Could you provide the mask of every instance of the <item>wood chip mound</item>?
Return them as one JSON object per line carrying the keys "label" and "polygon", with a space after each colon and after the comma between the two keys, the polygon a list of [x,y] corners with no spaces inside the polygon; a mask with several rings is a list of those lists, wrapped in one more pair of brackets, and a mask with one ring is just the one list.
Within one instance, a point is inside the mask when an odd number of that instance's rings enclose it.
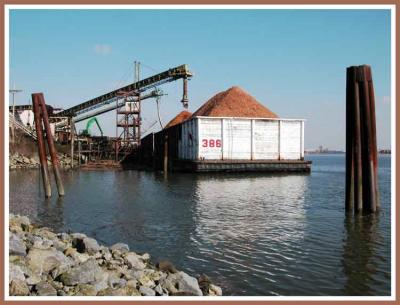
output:
{"label": "wood chip mound", "polygon": [[234,86],[225,91],[219,93],[214,96],[193,113],[192,117],[200,116],[221,117],[238,117],[261,118],[278,118],[278,115],[271,111],[266,107],[264,106],[249,94],[238,86]]}
{"label": "wood chip mound", "polygon": [[169,122],[165,127],[165,129],[176,125],[182,123],[187,120],[192,116],[192,113],[187,111],[182,111]]}

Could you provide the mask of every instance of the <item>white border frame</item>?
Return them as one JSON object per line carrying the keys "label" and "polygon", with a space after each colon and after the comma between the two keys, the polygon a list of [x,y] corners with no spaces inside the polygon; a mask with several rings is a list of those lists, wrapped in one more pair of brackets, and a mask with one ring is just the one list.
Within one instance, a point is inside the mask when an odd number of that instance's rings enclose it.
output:
{"label": "white border frame", "polygon": [[[4,5],[4,25],[5,43],[4,47],[5,61],[5,82],[4,101],[9,100],[9,13],[11,9],[81,9],[165,9],[169,10],[176,9],[183,9],[187,10],[202,9],[218,10],[223,9],[243,10],[258,9],[305,9],[309,10],[318,9],[341,9],[345,10],[352,9],[388,9],[391,13],[391,148],[392,156],[396,156],[396,130],[395,126],[396,112],[396,29],[396,5],[313,5],[309,4],[297,5],[215,5],[160,5],[156,4],[150,5],[82,5]],[[107,296],[101,297],[49,297],[31,296],[25,297],[9,296],[8,273],[9,266],[8,253],[8,242],[4,246],[4,255],[5,259],[4,266],[5,280],[4,285],[5,301],[42,301],[46,300],[59,301],[87,300],[94,301],[124,301],[191,301],[195,300],[208,301],[295,301],[346,301],[392,301],[396,299],[396,258],[395,254],[396,244],[396,197],[395,178],[396,159],[391,156],[391,296],[379,297],[381,296],[364,297],[342,296],[310,296],[306,297],[280,296],[233,296],[211,297],[174,297],[170,296],[164,297],[111,297]],[[6,174],[9,169],[9,140],[8,106],[4,102],[5,141],[4,150],[5,162],[4,208],[5,214],[4,225],[5,241],[9,239],[8,229],[9,221],[9,201],[9,180]]]}

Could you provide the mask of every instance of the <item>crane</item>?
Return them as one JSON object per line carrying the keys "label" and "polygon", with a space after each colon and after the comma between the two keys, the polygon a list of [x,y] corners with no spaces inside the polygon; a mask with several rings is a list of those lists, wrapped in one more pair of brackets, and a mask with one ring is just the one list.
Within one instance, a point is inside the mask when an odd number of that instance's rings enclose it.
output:
{"label": "crane", "polygon": [[83,135],[87,136],[91,134],[90,133],[89,131],[92,125],[93,125],[95,122],[98,127],[102,137],[103,137],[103,132],[98,121],[96,117],[93,117],[87,121],[86,128],[87,129],[83,130],[82,135]]}

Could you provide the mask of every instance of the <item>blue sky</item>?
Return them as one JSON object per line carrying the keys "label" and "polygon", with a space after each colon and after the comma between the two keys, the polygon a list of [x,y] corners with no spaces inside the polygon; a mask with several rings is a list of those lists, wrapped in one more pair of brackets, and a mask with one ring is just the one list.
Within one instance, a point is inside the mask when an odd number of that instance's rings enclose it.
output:
{"label": "blue sky", "polygon": [[[315,148],[320,145],[334,149],[345,149],[345,82],[346,66],[368,64],[372,66],[376,100],[378,148],[390,148],[390,10],[11,10],[10,15],[10,84],[25,90],[17,96],[17,104],[28,104],[32,92],[43,92],[47,103],[54,106],[68,108],[133,81],[133,62],[137,60],[143,63],[142,78],[181,64],[188,64],[190,69],[195,75],[189,83],[189,110],[193,112],[214,94],[235,85],[240,86],[281,117],[307,119],[305,133],[305,148]],[[163,122],[167,122],[181,110],[182,82],[178,81],[161,86],[162,90],[169,95],[162,98],[160,114]],[[157,119],[155,100],[146,100],[143,104],[144,129]],[[115,136],[115,113],[109,113],[98,117],[107,135]],[[84,129],[83,122],[77,128]]]}

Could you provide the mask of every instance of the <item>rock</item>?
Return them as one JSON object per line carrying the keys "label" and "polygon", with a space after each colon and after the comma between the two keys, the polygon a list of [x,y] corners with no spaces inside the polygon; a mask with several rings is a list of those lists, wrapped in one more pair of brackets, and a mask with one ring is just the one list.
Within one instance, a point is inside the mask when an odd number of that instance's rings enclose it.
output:
{"label": "rock", "polygon": [[53,232],[48,228],[42,227],[44,228],[39,228],[35,230],[34,229],[34,234],[42,238],[45,238],[52,241],[58,240],[57,234],[56,234]]}
{"label": "rock", "polygon": [[129,246],[127,244],[123,243],[117,243],[113,245],[110,248],[110,249],[113,253],[116,250],[118,250],[121,254],[129,252]]}
{"label": "rock", "polygon": [[109,253],[105,253],[104,252],[103,257],[106,261],[110,261],[112,259],[112,255]]}
{"label": "rock", "polygon": [[91,255],[94,254],[100,250],[100,247],[95,239],[87,237],[83,237],[85,238],[74,238],[72,241],[72,246],[77,249],[78,252],[83,253],[85,252]]}
{"label": "rock", "polygon": [[10,215],[9,224],[10,226],[14,226],[16,225],[21,226],[23,224],[27,226],[29,226],[31,224],[29,218],[25,216],[15,215],[11,216]]}
{"label": "rock", "polygon": [[75,239],[83,239],[88,236],[84,235],[86,234],[80,233],[73,233],[69,235],[72,237],[70,238]]}
{"label": "rock", "polygon": [[78,284],[76,288],[75,294],[73,295],[86,296],[94,296],[97,294],[97,290],[96,289],[93,285],[87,284]]}
{"label": "rock", "polygon": [[147,275],[144,275],[138,278],[138,282],[139,282],[141,286],[150,287],[154,287],[156,286],[154,281]]}
{"label": "rock", "polygon": [[204,274],[203,274],[197,279],[200,288],[203,293],[203,295],[208,295],[209,293],[209,287],[211,283],[211,282],[208,276]]}
{"label": "rock", "polygon": [[57,292],[55,288],[47,282],[39,282],[35,287],[36,290],[38,295],[41,296],[56,296],[57,294]]}
{"label": "rock", "polygon": [[163,290],[160,284],[158,284],[154,289],[154,290],[156,293],[156,294],[160,296],[164,294]]}
{"label": "rock", "polygon": [[146,266],[141,259],[141,257],[135,253],[134,252],[130,252],[126,254],[124,258],[129,268],[131,268],[139,270],[144,269]]}
{"label": "rock", "polygon": [[177,270],[171,262],[163,260],[157,263],[156,266],[160,271],[172,273],[176,273],[177,271]]}
{"label": "rock", "polygon": [[110,271],[112,272],[107,272],[108,274],[108,285],[113,288],[117,287],[119,285],[121,278],[122,273],[115,271]]}
{"label": "rock", "polygon": [[56,273],[64,272],[70,267],[71,263],[70,261],[63,253],[52,248],[48,249],[41,249],[31,248],[27,256],[27,262],[28,266],[34,273],[38,274],[47,273],[55,269],[58,270]]}
{"label": "rock", "polygon": [[49,282],[51,286],[55,288],[57,290],[62,290],[63,286],[63,284],[61,282],[57,281],[50,280],[52,281]]}
{"label": "rock", "polygon": [[178,291],[176,287],[175,287],[173,282],[167,278],[164,279],[160,281],[160,286],[161,284],[162,288],[166,290],[170,293],[177,293]]}
{"label": "rock", "polygon": [[85,251],[90,254],[93,254],[99,251],[100,249],[100,247],[95,239],[91,238],[85,238],[84,237],[83,242],[85,246]]}
{"label": "rock", "polygon": [[103,280],[104,274],[105,273],[97,264],[95,260],[92,258],[72,268],[68,271],[62,274],[60,278],[61,282],[65,285],[72,286],[79,284],[92,284],[97,282]]}
{"label": "rock", "polygon": [[128,280],[126,283],[126,286],[136,288],[138,284],[138,281],[136,280],[130,279],[132,280]]}
{"label": "rock", "polygon": [[141,286],[139,290],[140,293],[144,296],[155,296],[155,291],[153,289],[143,286]]}
{"label": "rock", "polygon": [[66,242],[70,241],[71,238],[70,237],[67,233],[61,233],[57,234],[57,237],[62,241],[66,241]]}
{"label": "rock", "polygon": [[87,261],[90,257],[90,255],[86,253],[80,253],[74,248],[67,248],[64,252],[65,255],[72,258],[72,259],[78,263],[83,263]]}
{"label": "rock", "polygon": [[14,280],[25,281],[25,277],[23,272],[20,266],[16,265],[12,263],[10,263],[9,266],[9,283]]}
{"label": "rock", "polygon": [[33,247],[37,249],[48,249],[52,247],[54,242],[46,238],[42,238],[44,239],[38,239],[34,242]]}
{"label": "rock", "polygon": [[9,288],[9,292],[11,296],[26,296],[30,294],[30,291],[28,286],[25,282],[21,280],[15,279],[16,280],[12,280]]}
{"label": "rock", "polygon": [[209,292],[208,294],[212,296],[214,295],[215,296],[222,296],[222,289],[220,287],[213,284],[210,284],[209,288]]}
{"label": "rock", "polygon": [[115,289],[113,289],[109,287],[101,291],[96,295],[101,296],[139,296],[141,295],[139,291],[135,288],[131,287],[126,287]]}
{"label": "rock", "polygon": [[12,255],[16,255],[25,256],[26,254],[26,247],[23,241],[14,233],[10,233],[9,240],[9,254]]}
{"label": "rock", "polygon": [[150,260],[150,254],[146,253],[143,253],[145,254],[141,255],[142,260],[146,261]]}
{"label": "rock", "polygon": [[167,278],[173,285],[173,286],[177,288],[178,292],[183,294],[187,293],[187,295],[194,295],[201,296],[203,295],[196,278],[190,276],[184,272],[181,271],[173,274],[170,274]]}
{"label": "rock", "polygon": [[63,252],[68,248],[68,244],[66,242],[60,241],[56,240],[58,241],[53,241],[53,246],[59,251]]}
{"label": "rock", "polygon": [[32,286],[37,284],[42,281],[41,277],[35,274],[31,274],[26,280],[26,282],[27,284]]}

